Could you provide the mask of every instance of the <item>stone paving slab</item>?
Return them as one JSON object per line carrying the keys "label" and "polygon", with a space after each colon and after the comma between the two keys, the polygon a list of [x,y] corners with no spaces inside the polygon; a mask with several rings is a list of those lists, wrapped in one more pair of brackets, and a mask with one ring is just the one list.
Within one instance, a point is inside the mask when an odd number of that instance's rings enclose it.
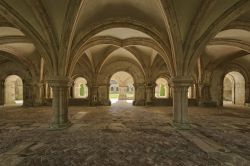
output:
{"label": "stone paving slab", "polygon": [[0,166],[16,166],[20,164],[24,159],[24,157],[20,157],[15,155],[0,155]]}
{"label": "stone paving slab", "polygon": [[5,153],[5,155],[12,155],[19,154],[26,149],[34,144],[34,142],[24,142],[20,144],[19,144],[12,149]]}
{"label": "stone paving slab", "polygon": [[[4,111],[5,115],[0,117],[0,156],[4,156],[0,160],[11,161],[11,157],[19,166],[40,165],[57,165],[62,166],[79,165],[98,166],[103,165],[111,166],[115,165],[128,166],[149,166],[153,165],[162,166],[190,166],[198,166],[243,165],[241,166],[249,165],[250,134],[249,129],[250,120],[244,117],[250,116],[250,108],[248,114],[247,110],[223,109],[212,108],[208,109],[204,108],[193,107],[189,109],[190,122],[194,125],[188,133],[181,133],[171,126],[172,112],[171,107],[135,107],[124,105],[119,105],[111,107],[70,107],[69,112],[69,116],[74,124],[66,130],[54,131],[48,131],[50,118],[52,114],[51,107],[41,107],[26,109],[18,108],[10,108]],[[236,115],[233,111],[237,111]],[[29,147],[28,143],[32,143]]]}

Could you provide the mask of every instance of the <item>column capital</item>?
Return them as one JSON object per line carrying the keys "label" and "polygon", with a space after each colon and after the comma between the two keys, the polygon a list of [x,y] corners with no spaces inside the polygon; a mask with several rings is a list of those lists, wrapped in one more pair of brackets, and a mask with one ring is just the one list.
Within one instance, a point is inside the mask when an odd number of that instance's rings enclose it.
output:
{"label": "column capital", "polygon": [[152,87],[156,86],[156,83],[150,82],[151,83],[146,83],[145,86],[148,87]]}
{"label": "column capital", "polygon": [[66,77],[53,77],[55,78],[50,78],[47,80],[49,85],[52,87],[68,87],[72,85],[72,80],[70,78]]}
{"label": "column capital", "polygon": [[97,87],[106,86],[110,86],[110,83],[100,83],[102,84],[95,85],[93,85]]}
{"label": "column capital", "polygon": [[201,82],[197,84],[200,86],[209,87],[211,85],[208,83],[203,83]]}
{"label": "column capital", "polygon": [[145,84],[146,83],[135,83],[133,84],[135,88],[136,87],[143,86],[144,88]]}
{"label": "column capital", "polygon": [[176,76],[178,77],[174,77],[170,79],[170,82],[171,86],[176,87],[189,87],[193,82],[193,81],[190,77],[182,76]]}

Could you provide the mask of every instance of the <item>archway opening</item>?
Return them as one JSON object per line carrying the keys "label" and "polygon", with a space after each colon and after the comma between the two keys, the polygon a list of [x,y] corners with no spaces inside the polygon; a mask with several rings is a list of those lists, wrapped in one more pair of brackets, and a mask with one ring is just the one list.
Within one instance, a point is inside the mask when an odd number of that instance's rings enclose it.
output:
{"label": "archway opening", "polygon": [[19,76],[15,75],[9,75],[5,80],[5,105],[23,105],[23,82],[21,78]]}
{"label": "archway opening", "polygon": [[155,93],[155,97],[158,98],[169,98],[169,90],[170,90],[168,85],[168,81],[166,79],[162,78],[158,78],[156,81]]}
{"label": "archway opening", "polygon": [[123,102],[130,103],[132,104],[134,99],[135,89],[133,85],[134,83],[133,77],[128,73],[126,72],[121,71],[117,72],[112,76],[110,80],[109,97],[111,104],[117,103],[118,101]]}
{"label": "archway opening", "polygon": [[86,79],[82,77],[79,77],[75,79],[74,84],[73,97],[76,98],[87,98],[88,96],[88,90],[87,81]]}
{"label": "archway opening", "polygon": [[229,72],[229,73],[225,75],[223,82],[223,105],[227,104],[244,105],[245,103],[245,80],[242,74],[238,72]]}

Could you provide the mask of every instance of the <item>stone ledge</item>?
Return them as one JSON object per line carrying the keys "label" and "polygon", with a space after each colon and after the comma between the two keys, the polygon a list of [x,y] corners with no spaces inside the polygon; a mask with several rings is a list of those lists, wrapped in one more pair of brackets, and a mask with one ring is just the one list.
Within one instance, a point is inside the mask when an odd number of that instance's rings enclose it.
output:
{"label": "stone ledge", "polygon": [[247,107],[250,107],[250,103],[245,103],[246,108]]}

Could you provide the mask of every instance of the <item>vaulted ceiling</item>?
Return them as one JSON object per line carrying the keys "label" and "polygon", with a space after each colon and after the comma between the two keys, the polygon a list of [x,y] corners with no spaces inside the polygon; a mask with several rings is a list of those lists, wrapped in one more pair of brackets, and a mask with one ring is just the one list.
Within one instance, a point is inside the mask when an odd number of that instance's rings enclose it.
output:
{"label": "vaulted ceiling", "polygon": [[[103,1],[97,0],[21,0],[2,0],[0,3],[0,51],[9,53],[0,55],[3,57],[10,54],[36,65],[40,60],[40,56],[44,58],[47,70],[49,70],[51,75],[65,75],[70,76],[73,72],[76,64],[88,65],[94,72],[98,72],[105,65],[117,60],[132,61],[143,69],[150,70],[159,61],[165,64],[167,72],[172,76],[181,75],[188,75],[195,68],[197,60],[199,56],[203,59],[204,64],[212,64],[216,67],[222,63],[227,63],[231,61],[235,61],[250,66],[250,0],[230,0],[226,1],[218,0],[171,0],[107,0]],[[6,61],[6,58],[0,58],[2,62]]]}

